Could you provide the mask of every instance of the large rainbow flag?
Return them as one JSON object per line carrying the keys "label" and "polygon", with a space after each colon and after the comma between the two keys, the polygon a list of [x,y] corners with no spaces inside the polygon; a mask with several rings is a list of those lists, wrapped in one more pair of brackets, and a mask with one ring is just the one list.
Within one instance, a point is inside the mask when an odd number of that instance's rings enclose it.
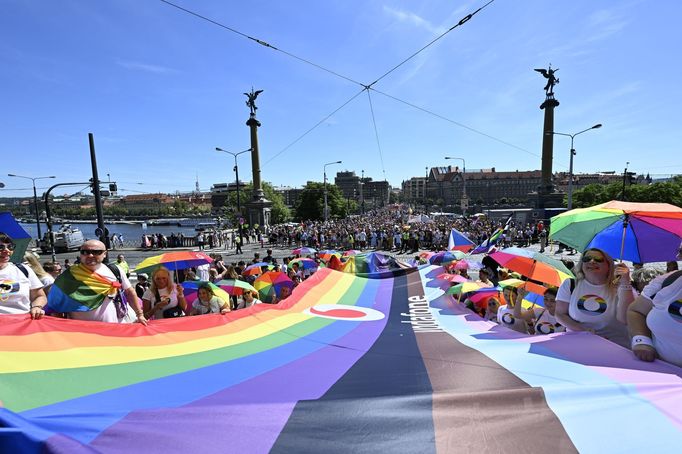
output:
{"label": "large rainbow flag", "polygon": [[678,452],[682,436],[682,369],[660,362],[638,363],[629,351],[590,334],[563,334],[528,337],[485,321],[453,302],[436,276],[442,273],[442,267],[428,266],[418,269],[397,271],[373,279],[322,268],[279,305],[259,305],[223,316],[217,314],[159,321],[148,325],[117,325],[50,318],[32,321],[21,315],[0,318],[0,452],[126,453],[323,452]]}

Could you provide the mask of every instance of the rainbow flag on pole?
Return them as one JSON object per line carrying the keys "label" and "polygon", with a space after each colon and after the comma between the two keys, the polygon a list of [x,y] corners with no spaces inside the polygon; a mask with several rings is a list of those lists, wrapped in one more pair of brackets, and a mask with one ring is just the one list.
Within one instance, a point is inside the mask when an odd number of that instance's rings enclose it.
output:
{"label": "rainbow flag on pole", "polygon": [[630,352],[591,334],[563,334],[527,337],[483,320],[457,304],[441,288],[441,266],[381,273],[376,280],[321,268],[278,305],[263,304],[230,313],[154,321],[148,327],[48,318],[31,322],[25,315],[0,316],[0,452],[209,453],[240,452],[456,452],[469,451],[546,452],[677,452],[682,435],[682,369],[660,362],[638,363]]}

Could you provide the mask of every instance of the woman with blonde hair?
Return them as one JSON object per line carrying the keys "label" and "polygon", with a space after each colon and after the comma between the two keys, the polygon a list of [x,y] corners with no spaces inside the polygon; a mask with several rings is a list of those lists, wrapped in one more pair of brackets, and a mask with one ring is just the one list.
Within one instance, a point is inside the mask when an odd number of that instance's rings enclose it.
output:
{"label": "woman with blonde hair", "polygon": [[30,267],[35,273],[43,285],[43,289],[47,295],[50,288],[54,282],[54,278],[50,274],[46,272],[36,256],[31,252],[26,252],[24,255],[24,260]]}
{"label": "woman with blonde hair", "polygon": [[183,316],[187,307],[187,303],[184,294],[184,290],[181,284],[174,284],[170,271],[166,268],[162,266],[154,270],[151,277],[151,285],[142,296],[144,314],[147,319],[153,317],[157,319]]}
{"label": "woman with blonde hair", "polygon": [[634,295],[630,280],[628,267],[623,262],[616,265],[611,257],[599,248],[591,248],[584,251],[581,257],[575,281],[568,279],[563,282],[557,293],[555,315],[557,321],[571,331],[587,331],[595,333],[628,349],[630,345],[626,324],[626,315],[628,307],[634,299]]}

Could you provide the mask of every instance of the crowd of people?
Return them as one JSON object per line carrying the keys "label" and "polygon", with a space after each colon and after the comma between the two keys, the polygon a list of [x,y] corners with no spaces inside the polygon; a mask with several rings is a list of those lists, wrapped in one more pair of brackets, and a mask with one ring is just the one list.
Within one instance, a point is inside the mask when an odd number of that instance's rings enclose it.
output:
{"label": "crowd of people", "polygon": [[[148,320],[209,314],[222,314],[260,304],[275,304],[290,296],[292,290],[321,266],[339,269],[344,258],[334,254],[324,254],[324,249],[349,250],[380,250],[411,254],[426,250],[437,251],[446,250],[450,231],[454,227],[477,243],[483,243],[498,229],[505,227],[497,241],[498,248],[513,245],[526,246],[536,241],[545,247],[546,231],[542,222],[524,224],[475,218],[411,223],[407,212],[386,210],[335,221],[276,225],[263,232],[255,231],[255,238],[267,238],[270,248],[262,258],[257,251],[249,264],[242,260],[227,264],[220,254],[212,253],[213,262],[197,268],[173,272],[162,266],[156,268],[150,276],[139,272],[134,287],[129,280],[130,267],[121,253],[114,264],[106,264],[107,251],[103,243],[90,239],[81,248],[78,262],[73,265],[50,262],[40,263],[32,253],[27,253],[24,264],[13,264],[9,260],[15,245],[10,237],[0,232],[0,314],[29,313],[33,319],[41,318],[48,309],[60,315],[62,292],[52,290],[65,274],[78,277],[77,269],[90,276],[96,275],[105,288],[99,292],[101,299],[84,309],[74,310],[63,315],[69,318],[110,322],[136,322],[147,324]],[[631,270],[625,263],[616,263],[603,249],[591,248],[582,252],[576,263],[566,261],[567,268],[572,268],[576,279],[567,279],[558,287],[546,286],[543,305],[523,303],[528,295],[523,286],[506,286],[483,297],[470,293],[458,298],[468,307],[483,318],[527,335],[545,335],[565,331],[588,331],[632,350],[639,360],[652,361],[657,358],[682,366],[682,273],[677,270],[677,262],[669,262],[666,274],[636,263]],[[244,289],[224,299],[216,294],[216,285],[227,280],[253,284],[256,278],[266,272],[281,272],[290,278],[291,284],[265,296],[256,291]],[[487,256],[483,256],[477,282],[479,288],[494,287],[514,275]],[[275,248],[309,247],[321,251],[303,255],[314,265],[303,267],[295,254],[279,261],[271,252]],[[457,266],[445,265],[446,271],[469,279],[467,268]],[[196,298],[191,304],[187,299],[187,283],[195,280]]]}

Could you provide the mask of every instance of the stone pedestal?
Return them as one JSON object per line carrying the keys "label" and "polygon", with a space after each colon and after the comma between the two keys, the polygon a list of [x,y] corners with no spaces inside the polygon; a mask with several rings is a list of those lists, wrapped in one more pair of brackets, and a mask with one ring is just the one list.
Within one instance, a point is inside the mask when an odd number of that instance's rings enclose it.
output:
{"label": "stone pedestal", "polygon": [[248,211],[247,217],[249,225],[252,226],[259,225],[260,227],[269,226],[270,222],[272,202],[264,198],[258,200],[254,200],[246,203],[247,213]]}

